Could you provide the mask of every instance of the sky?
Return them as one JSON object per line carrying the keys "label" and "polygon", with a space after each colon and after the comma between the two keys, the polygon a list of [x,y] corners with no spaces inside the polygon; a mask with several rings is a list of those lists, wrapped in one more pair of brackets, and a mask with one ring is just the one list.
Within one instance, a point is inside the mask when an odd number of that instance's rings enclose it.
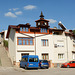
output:
{"label": "sky", "polygon": [[50,28],[57,27],[58,27],[58,22],[61,21],[64,26],[68,29],[73,29],[71,30],[75,29],[75,0],[0,0],[0,32],[4,30],[7,30],[9,25],[14,25],[23,24],[30,23],[31,26],[36,26],[36,25],[35,21],[41,18],[39,17],[41,13],[42,10],[44,17],[45,15],[44,19],[46,19],[50,21],[49,24]]}

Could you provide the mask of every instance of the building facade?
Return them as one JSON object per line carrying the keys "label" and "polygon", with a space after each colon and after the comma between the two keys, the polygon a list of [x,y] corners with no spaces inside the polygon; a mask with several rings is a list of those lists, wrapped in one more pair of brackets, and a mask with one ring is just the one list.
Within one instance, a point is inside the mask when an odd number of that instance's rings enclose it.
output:
{"label": "building facade", "polygon": [[41,11],[40,19],[35,21],[36,23],[36,27],[31,27],[31,25],[29,23],[25,24],[20,24],[16,26],[17,25],[9,25],[8,30],[7,37],[9,40],[8,39],[9,45],[9,55],[12,61],[12,63],[14,63],[18,64],[20,62],[18,61],[22,59],[20,58],[24,55],[38,55],[39,57],[39,59],[46,59],[50,61],[51,61],[51,67],[52,65],[55,66],[62,63],[67,62],[67,61],[75,59],[75,35],[73,35],[73,33],[70,29],[67,33],[66,30],[66,28],[62,25],[61,24],[61,23],[58,24],[62,26],[60,27],[63,29],[51,28],[50,29],[49,22],[49,21],[43,18],[45,17],[43,15]]}

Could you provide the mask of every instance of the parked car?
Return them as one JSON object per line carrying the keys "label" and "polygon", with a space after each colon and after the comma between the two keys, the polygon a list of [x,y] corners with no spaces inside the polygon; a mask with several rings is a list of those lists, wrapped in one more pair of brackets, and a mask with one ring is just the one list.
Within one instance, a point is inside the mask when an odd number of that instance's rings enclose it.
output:
{"label": "parked car", "polygon": [[47,60],[40,60],[39,63],[39,67],[42,68],[47,68],[48,69],[49,68],[49,64]]}
{"label": "parked car", "polygon": [[71,61],[64,63],[60,66],[63,67],[70,68],[71,67],[75,67],[75,61]]}
{"label": "parked car", "polygon": [[32,68],[39,68],[39,59],[37,55],[26,55],[24,56],[23,56],[21,61],[20,62],[20,67],[24,67],[25,69]]}

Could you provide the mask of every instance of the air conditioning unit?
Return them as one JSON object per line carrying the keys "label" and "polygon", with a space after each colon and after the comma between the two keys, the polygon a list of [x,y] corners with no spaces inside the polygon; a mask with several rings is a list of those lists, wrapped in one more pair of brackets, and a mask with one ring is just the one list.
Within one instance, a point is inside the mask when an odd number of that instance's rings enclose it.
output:
{"label": "air conditioning unit", "polygon": [[72,41],[75,43],[75,40]]}
{"label": "air conditioning unit", "polygon": [[57,48],[57,44],[54,44],[54,47]]}

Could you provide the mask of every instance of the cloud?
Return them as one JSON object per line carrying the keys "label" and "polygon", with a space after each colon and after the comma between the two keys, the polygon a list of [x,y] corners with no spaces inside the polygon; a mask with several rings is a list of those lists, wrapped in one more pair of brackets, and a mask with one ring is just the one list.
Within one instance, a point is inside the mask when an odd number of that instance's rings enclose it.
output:
{"label": "cloud", "polygon": [[18,10],[20,8],[13,8],[14,11]]}
{"label": "cloud", "polygon": [[19,11],[14,13],[17,15],[21,15],[22,13],[22,11]]}
{"label": "cloud", "polygon": [[9,9],[9,11],[13,10],[14,11],[18,10],[20,8],[11,8],[13,9]]}
{"label": "cloud", "polygon": [[6,12],[8,13],[5,13],[5,16],[16,18],[17,17],[14,13],[10,12]]}
{"label": "cloud", "polygon": [[9,9],[10,12],[12,9]]}
{"label": "cloud", "polygon": [[47,19],[51,22],[48,23],[53,23],[58,22],[56,20],[52,19]]}
{"label": "cloud", "polygon": [[24,6],[24,9],[27,10],[31,10],[36,8],[36,6],[32,5],[31,5]]}

